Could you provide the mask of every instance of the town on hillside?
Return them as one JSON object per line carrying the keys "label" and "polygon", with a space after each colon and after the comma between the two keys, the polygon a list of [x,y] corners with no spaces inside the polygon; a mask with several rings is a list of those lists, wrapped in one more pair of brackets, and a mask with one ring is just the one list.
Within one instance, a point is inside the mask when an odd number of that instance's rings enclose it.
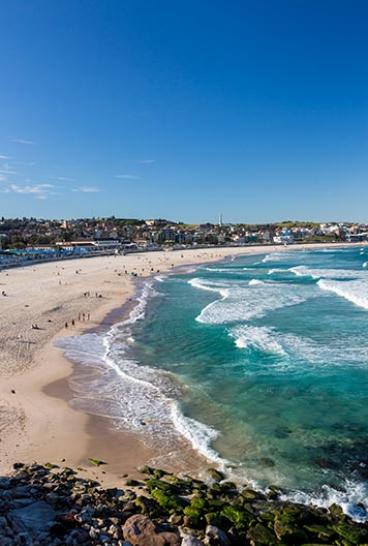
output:
{"label": "town on hillside", "polygon": [[0,265],[11,264],[16,261],[50,259],[88,255],[176,249],[216,246],[237,246],[259,244],[263,245],[278,244],[359,242],[368,240],[368,224],[346,222],[342,223],[335,222],[323,223],[296,221],[285,221],[277,223],[264,224],[224,223],[221,214],[217,223],[190,224],[162,219],[150,219],[146,220],[117,218],[113,216],[106,218],[89,218],[62,220],[27,218],[0,218]]}

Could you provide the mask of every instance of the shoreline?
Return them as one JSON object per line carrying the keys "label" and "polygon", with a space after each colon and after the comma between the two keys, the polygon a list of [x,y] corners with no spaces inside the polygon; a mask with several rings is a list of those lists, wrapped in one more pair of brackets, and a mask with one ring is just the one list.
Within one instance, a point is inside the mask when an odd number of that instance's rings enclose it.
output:
{"label": "shoreline", "polygon": [[[140,254],[121,257],[105,257],[88,260],[92,270],[88,283],[80,283],[78,288],[98,281],[98,287],[108,291],[101,301],[97,298],[91,302],[82,297],[72,309],[76,316],[85,307],[91,308],[91,322],[77,322],[74,330],[62,328],[62,323],[66,315],[62,313],[61,327],[52,333],[37,351],[32,352],[30,362],[20,370],[16,368],[9,375],[9,369],[2,375],[0,384],[3,397],[0,416],[0,428],[3,437],[0,446],[0,469],[7,474],[14,460],[60,463],[63,458],[69,466],[82,466],[88,475],[101,481],[104,485],[116,483],[117,477],[127,473],[135,476],[137,467],[155,457],[155,453],[144,445],[143,441],[134,433],[114,431],[105,418],[92,416],[84,412],[72,409],[69,404],[73,394],[68,382],[73,373],[74,365],[65,357],[62,349],[55,347],[56,340],[67,335],[81,335],[86,332],[99,330],[122,320],[134,297],[135,281],[161,273],[176,272],[179,267],[188,267],[222,260],[232,255],[249,255],[315,248],[334,248],[346,246],[365,246],[351,243],[346,245],[302,245],[285,247],[275,246],[225,248],[185,252],[185,258],[181,251]],[[83,260],[69,261],[67,287],[71,277],[78,283],[80,279],[73,269],[79,265],[83,276],[86,266]],[[88,465],[87,457],[96,457],[106,461],[110,464],[98,468]],[[34,269],[52,269],[60,267],[65,270],[66,263],[60,264],[43,264]],[[4,281],[4,277],[12,276],[12,270],[1,271],[0,282]],[[4,417],[9,409],[12,423],[4,426]],[[121,277],[116,270],[125,267],[129,274]],[[17,268],[18,276],[22,278],[22,268]],[[97,271],[92,267],[95,260],[98,264]],[[136,277],[130,274],[139,274],[139,268],[143,271]]]}

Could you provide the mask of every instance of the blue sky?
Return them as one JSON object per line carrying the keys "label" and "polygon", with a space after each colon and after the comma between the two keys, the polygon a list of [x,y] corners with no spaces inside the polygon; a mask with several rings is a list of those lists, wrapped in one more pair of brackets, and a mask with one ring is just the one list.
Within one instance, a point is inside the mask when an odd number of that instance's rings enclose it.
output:
{"label": "blue sky", "polygon": [[77,216],[162,217],[186,221],[215,221],[221,211],[225,221],[264,222],[284,219],[347,220],[368,221],[368,33],[368,3],[364,0],[231,0],[0,0],[0,216],[73,217]]}

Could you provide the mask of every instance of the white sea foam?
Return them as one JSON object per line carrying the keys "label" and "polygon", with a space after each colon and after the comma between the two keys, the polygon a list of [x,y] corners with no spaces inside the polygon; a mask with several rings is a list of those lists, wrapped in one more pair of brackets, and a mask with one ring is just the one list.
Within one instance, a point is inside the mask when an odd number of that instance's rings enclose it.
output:
{"label": "white sea foam", "polygon": [[213,292],[220,294],[224,298],[228,297],[229,292],[228,288],[226,284],[214,281],[205,280],[198,278],[194,278],[187,281],[192,287],[206,291]]}
{"label": "white sea foam", "polygon": [[289,271],[298,276],[302,277],[309,276],[315,279],[325,278],[328,279],[348,279],[363,278],[367,278],[366,273],[359,270],[335,269],[325,269],[311,268],[301,265],[289,268]]}
{"label": "white sea foam", "polygon": [[360,307],[368,310],[368,286],[367,281],[363,280],[345,281],[337,281],[321,279],[317,283],[319,287],[323,290],[335,293],[336,295],[340,296]]}
{"label": "white sea foam", "polygon": [[264,281],[257,279],[251,279],[248,284],[250,285],[248,286],[252,286],[263,285],[266,283]]}
{"label": "white sea foam", "polygon": [[264,352],[284,355],[285,351],[271,329],[266,327],[259,327],[244,325],[235,328],[231,330],[230,335],[235,339],[235,343],[238,348],[241,349],[255,348]]}
{"label": "white sea foam", "polygon": [[224,272],[226,273],[231,272],[231,269],[227,268],[209,267],[204,267],[203,269],[207,271],[214,272]]}
{"label": "white sea foam", "polygon": [[233,267],[229,268],[213,267],[204,267],[200,269],[202,269],[206,271],[217,273],[235,274],[241,274],[241,270],[242,271],[249,268],[242,267],[240,268]]}
{"label": "white sea foam", "polygon": [[364,368],[367,366],[368,358],[368,346],[364,339],[358,334],[351,338],[348,353],[344,341],[329,336],[328,341],[318,342],[310,338],[287,333],[283,333],[271,327],[246,325],[241,325],[230,329],[229,334],[234,340],[236,346],[240,349],[253,349],[282,357],[285,365],[285,369],[290,369],[290,366],[295,366],[298,370],[302,361],[309,364],[317,365],[320,369],[325,365],[343,365],[348,361]]}
{"label": "white sea foam", "polygon": [[172,420],[177,430],[181,433],[183,437],[187,439],[195,450],[200,453],[208,459],[219,464],[224,469],[228,461],[220,457],[218,453],[211,447],[212,442],[217,439],[219,434],[217,430],[191,418],[185,416],[181,410],[179,405],[177,402],[173,402],[171,409]]}
{"label": "white sea foam", "polygon": [[349,515],[354,520],[360,522],[368,521],[368,493],[366,484],[347,480],[342,488],[338,490],[325,484],[318,493],[310,493],[303,491],[294,490],[280,496],[281,500],[290,501],[297,503],[325,508],[327,508],[334,504],[340,505],[345,514]]}
{"label": "white sea foam", "polygon": [[246,286],[235,283],[214,283],[216,282],[195,278],[188,283],[199,289],[220,293],[222,299],[216,300],[205,307],[196,319],[199,322],[213,324],[218,324],[237,321],[244,321],[253,318],[263,316],[269,312],[287,306],[295,305],[305,301],[309,298],[318,295],[314,291],[313,287],[303,287],[278,283],[255,283],[251,286]]}
{"label": "white sea foam", "polygon": [[285,253],[275,252],[268,254],[262,259],[262,263],[274,262],[281,261],[284,257],[285,259]]}
{"label": "white sea foam", "polygon": [[273,268],[269,270],[267,274],[270,275],[282,273],[289,272],[290,270],[291,269],[279,268]]}

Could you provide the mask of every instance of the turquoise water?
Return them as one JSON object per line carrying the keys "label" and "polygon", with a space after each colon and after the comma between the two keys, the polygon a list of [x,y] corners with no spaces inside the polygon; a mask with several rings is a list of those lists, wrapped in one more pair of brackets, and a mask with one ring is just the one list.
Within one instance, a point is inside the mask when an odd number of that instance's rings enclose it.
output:
{"label": "turquoise water", "polygon": [[193,449],[210,460],[205,465],[219,464],[233,479],[250,481],[261,489],[273,484],[286,488],[285,495],[301,502],[312,502],[324,506],[337,502],[357,519],[367,519],[368,493],[368,268],[368,249],[353,248],[305,251],[298,250],[244,257],[146,281],[138,289],[136,305],[124,321],[113,326],[109,331],[62,339],[60,343],[76,366],[70,383],[74,393],[72,407],[110,418],[116,428],[141,434],[162,458],[157,463],[175,461],[176,467],[192,461]]}
{"label": "turquoise water", "polygon": [[181,386],[179,398],[181,411],[188,419],[187,424],[204,423],[208,428],[195,435],[195,446],[214,458],[218,455],[230,471],[264,486],[277,484],[309,495],[331,497],[338,495],[345,501],[366,501],[365,481],[368,476],[368,291],[367,250],[353,248],[345,250],[290,251],[243,258],[219,264],[201,266],[194,271],[166,277],[155,284],[159,294],[148,301],[144,320],[136,321],[131,332],[135,340],[127,351],[143,369],[164,370],[175,377]]}

